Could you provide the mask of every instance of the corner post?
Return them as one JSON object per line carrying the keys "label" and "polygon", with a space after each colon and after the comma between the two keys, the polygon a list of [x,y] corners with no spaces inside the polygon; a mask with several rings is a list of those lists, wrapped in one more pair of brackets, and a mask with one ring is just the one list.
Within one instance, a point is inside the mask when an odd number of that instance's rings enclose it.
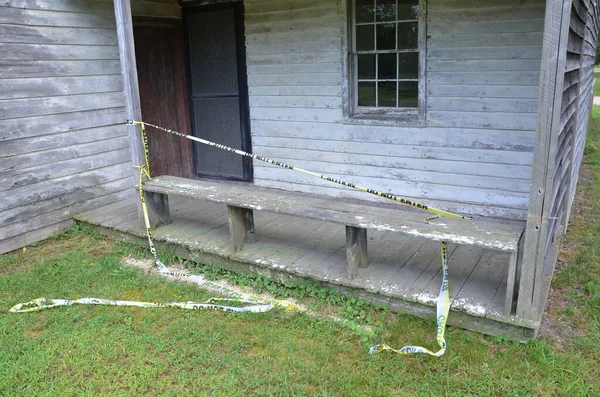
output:
{"label": "corner post", "polygon": [[[119,50],[119,54],[126,106],[126,117],[130,120],[142,120],[135,52],[133,30],[133,26],[130,0],[114,0],[114,7]],[[140,168],[145,162],[140,126],[136,125],[127,125],[131,159],[134,170],[132,174],[132,187],[139,183]],[[139,194],[135,193],[138,211],[138,218],[141,225],[143,223],[143,219]],[[149,214],[151,219],[157,219],[157,214]],[[147,210],[152,211],[152,207]]]}
{"label": "corner post", "polygon": [[547,0],[546,6],[539,89],[534,157],[527,220],[524,239],[524,248],[517,301],[517,316],[534,320],[539,314],[539,300],[541,296],[544,260],[548,235],[551,196],[554,176],[553,172],[556,154],[557,136],[560,125],[560,112],[564,79],[565,63],[571,5],[571,0]]}

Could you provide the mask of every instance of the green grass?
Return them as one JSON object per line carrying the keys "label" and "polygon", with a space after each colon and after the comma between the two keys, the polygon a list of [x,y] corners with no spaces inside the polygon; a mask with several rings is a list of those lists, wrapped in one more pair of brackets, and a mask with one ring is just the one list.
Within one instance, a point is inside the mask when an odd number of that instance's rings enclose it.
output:
{"label": "green grass", "polygon": [[[594,108],[582,178],[562,261],[561,269],[556,276],[550,317],[558,326],[549,335],[524,345],[449,327],[447,334],[448,351],[443,357],[380,355],[368,356],[367,348],[382,341],[399,347],[405,344],[419,344],[435,349],[435,324],[409,316],[397,315],[322,290],[310,283],[281,286],[263,279],[231,274],[208,267],[200,269],[209,276],[222,277],[284,296],[294,295],[314,309],[346,318],[350,323],[339,323],[306,314],[276,311],[262,314],[234,314],[221,312],[78,306],[28,314],[7,313],[11,305],[43,296],[59,298],[95,297],[156,301],[204,300],[212,295],[191,285],[169,282],[120,265],[125,254],[148,255],[140,249],[100,236],[80,226],[28,249],[0,256],[0,396],[197,395],[304,395],[385,396],[389,395],[474,396],[577,396],[600,395],[600,173],[600,108]],[[364,323],[373,326],[373,334],[358,331]]]}
{"label": "green grass", "polygon": [[[594,96],[600,96],[600,81],[597,80],[595,85],[594,88]],[[599,66],[595,66],[594,69],[594,78],[598,79],[599,76],[600,78],[600,68]]]}

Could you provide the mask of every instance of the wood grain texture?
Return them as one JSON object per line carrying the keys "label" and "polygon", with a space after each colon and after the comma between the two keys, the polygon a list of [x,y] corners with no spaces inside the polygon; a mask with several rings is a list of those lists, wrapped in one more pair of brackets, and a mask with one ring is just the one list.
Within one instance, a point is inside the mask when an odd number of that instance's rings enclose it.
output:
{"label": "wood grain texture", "polygon": [[145,189],[156,193],[169,194],[224,203],[228,205],[321,220],[359,228],[381,230],[422,237],[438,241],[446,241],[485,247],[503,251],[515,251],[522,229],[520,225],[514,225],[476,221],[469,221],[444,218],[442,222],[423,223],[425,212],[387,206],[371,206],[364,203],[357,204],[335,200],[321,196],[309,196],[298,193],[286,192],[224,182],[193,181],[181,178],[164,176],[145,183]]}
{"label": "wood grain texture", "polygon": [[[372,262],[368,268],[361,270],[356,278],[351,280],[346,277],[344,248],[345,239],[343,226],[284,216],[273,216],[263,212],[257,212],[257,224],[262,238],[255,244],[246,246],[238,253],[232,255],[226,223],[212,222],[215,212],[225,213],[225,206],[217,204],[218,210],[203,206],[198,200],[173,197],[171,205],[176,215],[172,224],[158,228],[153,234],[159,251],[169,243],[178,256],[201,263],[212,263],[223,268],[247,274],[260,274],[273,279],[300,282],[310,280],[322,283],[357,299],[366,299],[395,311],[422,316],[433,324],[435,320],[435,304],[414,303],[414,299],[403,297],[410,284],[421,272],[423,263],[440,267],[439,242],[432,241],[426,242],[392,233],[371,234]],[[533,322],[523,322],[513,316],[505,316],[498,309],[498,300],[503,304],[504,295],[502,291],[506,254],[486,251],[469,276],[461,291],[472,291],[476,301],[462,299],[462,295],[454,299],[449,324],[497,335],[508,326],[518,325],[529,327],[529,339],[537,325]],[[136,208],[131,201],[127,207],[112,205],[76,217],[93,225],[101,225],[101,230],[143,246],[147,241],[144,237],[144,231],[130,215]],[[460,274],[464,274],[473,264],[454,260],[453,267]],[[521,333],[516,336],[522,340],[525,334]],[[450,253],[456,246],[450,245]]]}
{"label": "wood grain texture", "polygon": [[[322,2],[303,0],[292,4],[246,0],[245,5],[249,92],[254,150],[292,164],[294,160],[319,161],[320,172],[346,173],[363,178],[371,185],[379,180],[393,181],[391,186],[399,186],[405,173],[400,170],[370,168],[388,164],[401,163],[419,173],[408,177],[404,186],[406,195],[419,198],[427,190],[427,199],[440,202],[451,200],[461,203],[459,197],[450,198],[421,187],[433,183],[444,185],[432,171],[450,166],[455,176],[446,183],[469,187],[478,186],[490,190],[471,196],[473,200],[468,206],[482,204],[477,214],[490,216],[499,212],[489,207],[488,197],[500,189],[516,193],[529,191],[526,182],[530,179],[541,59],[544,4],[539,1],[532,2],[471,1],[449,6],[445,3],[428,2],[426,10],[426,68],[423,75],[427,85],[425,92],[426,126],[393,125],[348,119],[347,49],[352,47],[347,44],[347,5],[333,0]],[[255,181],[257,185],[284,188],[295,184],[297,190],[314,191],[319,184],[302,179],[292,173],[274,173],[264,168],[256,168]],[[504,203],[497,202],[509,218],[523,219],[523,205],[507,199]],[[509,180],[514,174],[525,180],[518,186]],[[343,26],[337,31],[326,21],[336,21]],[[516,175],[505,168],[523,167]],[[478,178],[460,177],[477,172]],[[486,149],[481,153],[467,149]],[[340,191],[334,188],[325,191]]]}
{"label": "wood grain texture", "polygon": [[350,226],[346,226],[346,249],[347,271],[347,276],[349,279],[353,279],[358,275],[359,269],[368,267],[367,234],[367,229],[354,227]]}
{"label": "wood grain texture", "polygon": [[570,1],[549,1],[546,6],[546,16],[545,21],[539,104],[536,131],[536,143],[534,153],[535,158],[532,177],[532,189],[530,195],[527,225],[525,231],[524,253],[522,262],[516,314],[524,318],[532,318],[537,316],[537,308],[534,304],[533,299],[536,269],[543,266],[538,259],[540,244],[544,244],[542,236],[546,227],[543,218],[543,211],[546,199],[552,189],[548,184],[549,170],[553,168],[554,157],[556,153],[556,145],[560,119],[560,107],[564,77],[560,74],[564,74],[570,10]]}
{"label": "wood grain texture", "polygon": [[3,198],[0,211],[0,253],[49,236],[71,224],[70,218],[80,211],[85,211],[131,195],[129,143],[126,136],[123,89],[112,2],[20,0],[0,1],[0,50],[3,55],[0,64],[0,188]]}

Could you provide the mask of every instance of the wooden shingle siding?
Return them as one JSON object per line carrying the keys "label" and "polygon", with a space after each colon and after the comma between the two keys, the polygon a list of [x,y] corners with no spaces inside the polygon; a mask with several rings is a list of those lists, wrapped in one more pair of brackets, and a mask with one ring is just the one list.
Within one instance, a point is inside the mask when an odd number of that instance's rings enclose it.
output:
{"label": "wooden shingle siding", "polygon": [[565,232],[578,178],[593,99],[593,71],[597,39],[599,10],[597,4],[589,0],[573,0],[568,2],[555,4],[555,8],[561,5],[562,11],[561,22],[553,27],[553,38],[557,40],[558,47],[551,50],[558,54],[555,65],[556,73],[552,72],[556,80],[549,79],[547,83],[550,87],[554,86],[552,101],[554,105],[552,119],[544,117],[548,125],[540,125],[537,138],[545,140],[545,151],[536,150],[536,167],[532,181],[535,189],[530,199],[536,202],[529,212],[525,241],[525,247],[517,312],[517,316],[539,318],[544,309],[558,253],[558,246]]}
{"label": "wooden shingle siding", "polygon": [[[526,216],[535,130],[544,20],[544,2],[540,0],[513,0],[427,1],[426,121],[424,125],[406,126],[383,125],[349,119],[344,114],[345,61],[344,45],[348,27],[339,25],[349,4],[344,0],[298,0],[287,2],[268,0],[245,0],[245,27],[251,125],[254,152],[361,184],[465,213],[523,220]],[[369,199],[369,197],[255,162],[255,184],[263,186]]]}
{"label": "wooden shingle siding", "polygon": [[6,0],[0,2],[0,122],[0,254],[44,238],[69,225],[71,215],[125,198],[131,194],[133,183],[125,118],[124,99],[113,6],[111,1],[57,0],[53,1]]}

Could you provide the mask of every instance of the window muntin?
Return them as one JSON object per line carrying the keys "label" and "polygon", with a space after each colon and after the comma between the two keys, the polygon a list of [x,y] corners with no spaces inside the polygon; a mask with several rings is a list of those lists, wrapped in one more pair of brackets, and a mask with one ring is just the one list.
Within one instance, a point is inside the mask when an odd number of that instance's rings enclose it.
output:
{"label": "window muntin", "polygon": [[417,110],[419,99],[419,0],[355,0],[353,16],[353,56],[355,88],[355,106],[357,111],[381,110],[386,108],[392,110]]}

